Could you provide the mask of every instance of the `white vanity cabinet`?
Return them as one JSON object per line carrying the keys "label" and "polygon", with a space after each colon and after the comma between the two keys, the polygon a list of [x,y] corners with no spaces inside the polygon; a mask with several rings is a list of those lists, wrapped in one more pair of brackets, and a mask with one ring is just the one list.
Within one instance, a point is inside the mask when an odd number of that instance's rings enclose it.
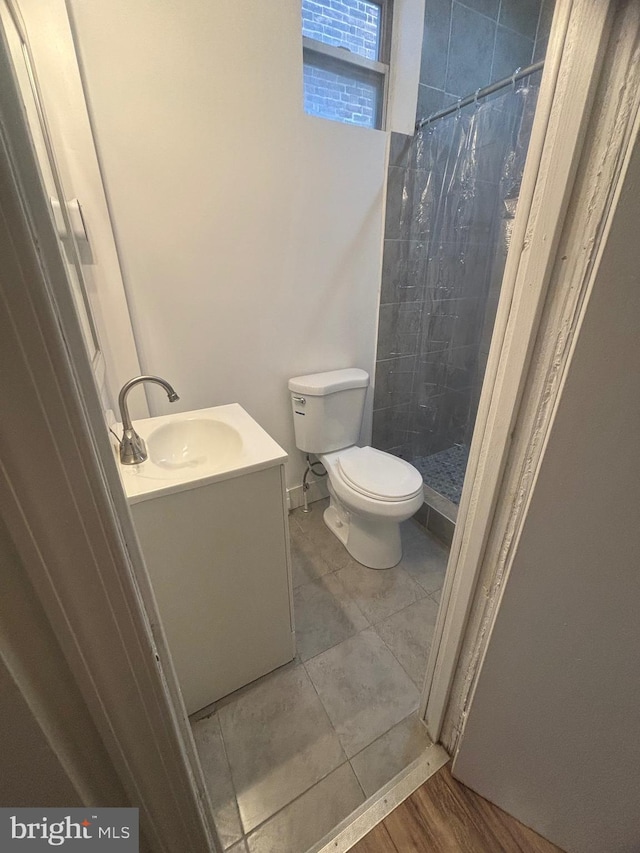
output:
{"label": "white vanity cabinet", "polygon": [[[131,510],[188,713],[193,713],[291,660],[295,656],[287,514],[284,484],[284,451],[270,439],[272,449],[259,462],[237,463],[229,470],[172,488],[140,488],[140,478],[154,481],[154,472],[145,461],[137,472],[125,472],[122,480],[136,479],[135,495],[130,498]],[[133,425],[144,436],[143,420]]]}

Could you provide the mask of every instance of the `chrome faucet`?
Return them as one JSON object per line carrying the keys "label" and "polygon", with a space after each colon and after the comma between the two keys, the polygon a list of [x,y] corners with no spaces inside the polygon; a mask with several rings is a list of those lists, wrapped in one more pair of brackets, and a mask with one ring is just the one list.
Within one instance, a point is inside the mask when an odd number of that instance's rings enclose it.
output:
{"label": "chrome faucet", "polygon": [[179,397],[171,385],[160,377],[149,375],[142,375],[131,379],[125,383],[119,393],[118,399],[123,429],[123,436],[120,442],[120,463],[127,465],[138,464],[146,460],[148,456],[144,440],[137,434],[133,428],[127,405],[127,397],[130,390],[138,384],[145,382],[151,382],[161,385],[167,393],[170,402],[178,401]]}

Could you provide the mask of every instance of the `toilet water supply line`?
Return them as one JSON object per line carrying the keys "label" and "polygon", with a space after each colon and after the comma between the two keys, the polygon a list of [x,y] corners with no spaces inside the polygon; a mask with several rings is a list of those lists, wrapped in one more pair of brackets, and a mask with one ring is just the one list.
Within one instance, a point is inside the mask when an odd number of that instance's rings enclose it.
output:
{"label": "toilet water supply line", "polygon": [[311,461],[309,454],[306,455],[307,466],[303,476],[302,486],[303,490],[303,507],[302,512],[307,513],[312,512],[308,505],[308,500],[307,493],[311,486],[311,485],[308,481],[308,475],[311,473],[318,477],[323,477],[327,475],[326,470],[320,471],[315,470],[315,466],[319,465],[323,467],[321,462],[317,460],[314,462]]}

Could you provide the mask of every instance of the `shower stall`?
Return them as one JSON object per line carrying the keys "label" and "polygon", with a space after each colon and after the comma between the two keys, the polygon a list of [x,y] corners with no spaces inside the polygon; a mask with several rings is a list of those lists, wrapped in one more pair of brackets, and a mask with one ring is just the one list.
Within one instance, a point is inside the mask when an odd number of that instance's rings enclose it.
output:
{"label": "shower stall", "polygon": [[478,97],[428,121],[413,137],[392,135],[374,403],[373,445],[409,460],[423,474],[426,503],[451,522],[455,521],[475,421],[536,104],[540,74],[538,70],[485,97]]}

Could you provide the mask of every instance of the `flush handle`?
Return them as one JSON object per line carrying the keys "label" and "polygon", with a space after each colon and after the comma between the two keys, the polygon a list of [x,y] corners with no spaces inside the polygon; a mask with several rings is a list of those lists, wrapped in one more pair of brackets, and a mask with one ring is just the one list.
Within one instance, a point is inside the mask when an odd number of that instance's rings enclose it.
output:
{"label": "flush handle", "polygon": [[292,398],[294,402],[300,405],[305,405],[306,403],[306,398],[302,396],[299,396],[293,395],[293,398]]}

